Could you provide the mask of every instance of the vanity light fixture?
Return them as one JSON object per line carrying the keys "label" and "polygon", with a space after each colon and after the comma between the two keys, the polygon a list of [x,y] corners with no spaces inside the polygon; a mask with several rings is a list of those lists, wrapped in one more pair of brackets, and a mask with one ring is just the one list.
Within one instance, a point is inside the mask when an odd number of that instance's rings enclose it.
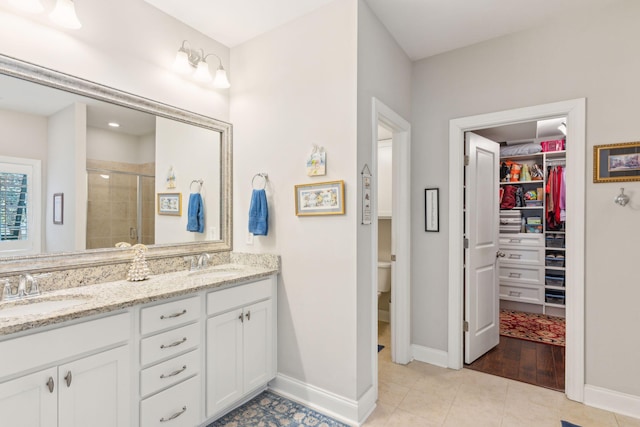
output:
{"label": "vanity light fixture", "polygon": [[[77,17],[73,0],[57,0],[54,8],[49,15],[50,20],[59,26],[70,29],[78,29],[83,27]],[[16,8],[25,12],[37,14],[44,12],[45,8],[40,0],[10,0],[10,4]]]}
{"label": "vanity light fixture", "polygon": [[[191,49],[187,40],[184,40],[176,55],[173,66],[174,70],[181,74],[191,74],[195,80],[202,82],[209,82],[213,80],[213,86],[221,89],[229,88],[230,84],[228,79],[220,57],[218,55],[211,53],[205,55],[203,49]],[[211,74],[208,63],[205,60],[210,56],[215,56],[219,61],[219,65],[216,71],[215,79]]]}

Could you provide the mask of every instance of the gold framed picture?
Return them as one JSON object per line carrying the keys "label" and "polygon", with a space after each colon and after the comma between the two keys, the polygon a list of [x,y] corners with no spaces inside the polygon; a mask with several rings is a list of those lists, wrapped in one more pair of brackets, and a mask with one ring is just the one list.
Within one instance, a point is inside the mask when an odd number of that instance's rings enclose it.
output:
{"label": "gold framed picture", "polygon": [[594,146],[594,183],[615,182],[640,181],[640,142],[599,145]]}
{"label": "gold framed picture", "polygon": [[158,193],[157,198],[157,209],[159,215],[168,215],[181,216],[182,212],[182,202],[181,193]]}
{"label": "gold framed picture", "polygon": [[297,216],[336,215],[340,215],[345,213],[344,197],[344,181],[336,181],[308,184],[295,185],[295,210]]}

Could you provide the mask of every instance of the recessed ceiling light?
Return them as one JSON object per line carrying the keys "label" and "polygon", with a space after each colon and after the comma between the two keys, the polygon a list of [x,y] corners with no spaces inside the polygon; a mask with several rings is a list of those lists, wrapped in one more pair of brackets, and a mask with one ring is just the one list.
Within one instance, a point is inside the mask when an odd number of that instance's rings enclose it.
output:
{"label": "recessed ceiling light", "polygon": [[117,128],[120,127],[120,124],[116,122],[110,122],[107,124],[111,127]]}
{"label": "recessed ceiling light", "polygon": [[101,174],[100,177],[102,177],[104,179],[108,179],[111,177],[107,174]]}

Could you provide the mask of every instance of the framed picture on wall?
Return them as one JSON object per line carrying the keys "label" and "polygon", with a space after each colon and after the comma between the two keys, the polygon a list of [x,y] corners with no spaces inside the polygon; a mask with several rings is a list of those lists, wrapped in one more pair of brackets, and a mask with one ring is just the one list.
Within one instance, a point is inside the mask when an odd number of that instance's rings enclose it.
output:
{"label": "framed picture on wall", "polygon": [[181,216],[182,212],[182,202],[181,193],[158,193],[157,198],[158,207],[157,207],[159,215],[168,215]]}
{"label": "framed picture on wall", "polygon": [[295,208],[297,216],[330,215],[339,215],[345,213],[344,196],[344,181],[335,181],[319,183],[295,185]]}
{"label": "framed picture on wall", "polygon": [[63,225],[64,203],[64,193],[55,193],[53,196],[53,224]]}
{"label": "framed picture on wall", "polygon": [[439,188],[430,188],[425,190],[425,231],[430,232],[439,232]]}
{"label": "framed picture on wall", "polygon": [[594,146],[594,183],[636,181],[640,181],[640,142],[631,142],[618,144],[598,145]]}

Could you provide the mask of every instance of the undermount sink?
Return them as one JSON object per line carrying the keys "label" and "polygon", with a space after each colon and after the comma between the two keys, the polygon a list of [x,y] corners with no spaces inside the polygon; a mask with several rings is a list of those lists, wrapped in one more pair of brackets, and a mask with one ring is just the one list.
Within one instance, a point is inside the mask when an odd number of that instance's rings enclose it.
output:
{"label": "undermount sink", "polygon": [[83,303],[87,300],[80,298],[71,298],[73,299],[53,300],[43,300],[35,299],[31,301],[27,300],[18,302],[5,307],[0,306],[0,319],[16,317],[28,315],[41,314],[45,314],[73,307]]}
{"label": "undermount sink", "polygon": [[235,276],[241,271],[239,270],[226,270],[206,269],[201,270],[197,270],[189,272],[187,276],[201,276],[205,275],[217,278],[223,278]]}

